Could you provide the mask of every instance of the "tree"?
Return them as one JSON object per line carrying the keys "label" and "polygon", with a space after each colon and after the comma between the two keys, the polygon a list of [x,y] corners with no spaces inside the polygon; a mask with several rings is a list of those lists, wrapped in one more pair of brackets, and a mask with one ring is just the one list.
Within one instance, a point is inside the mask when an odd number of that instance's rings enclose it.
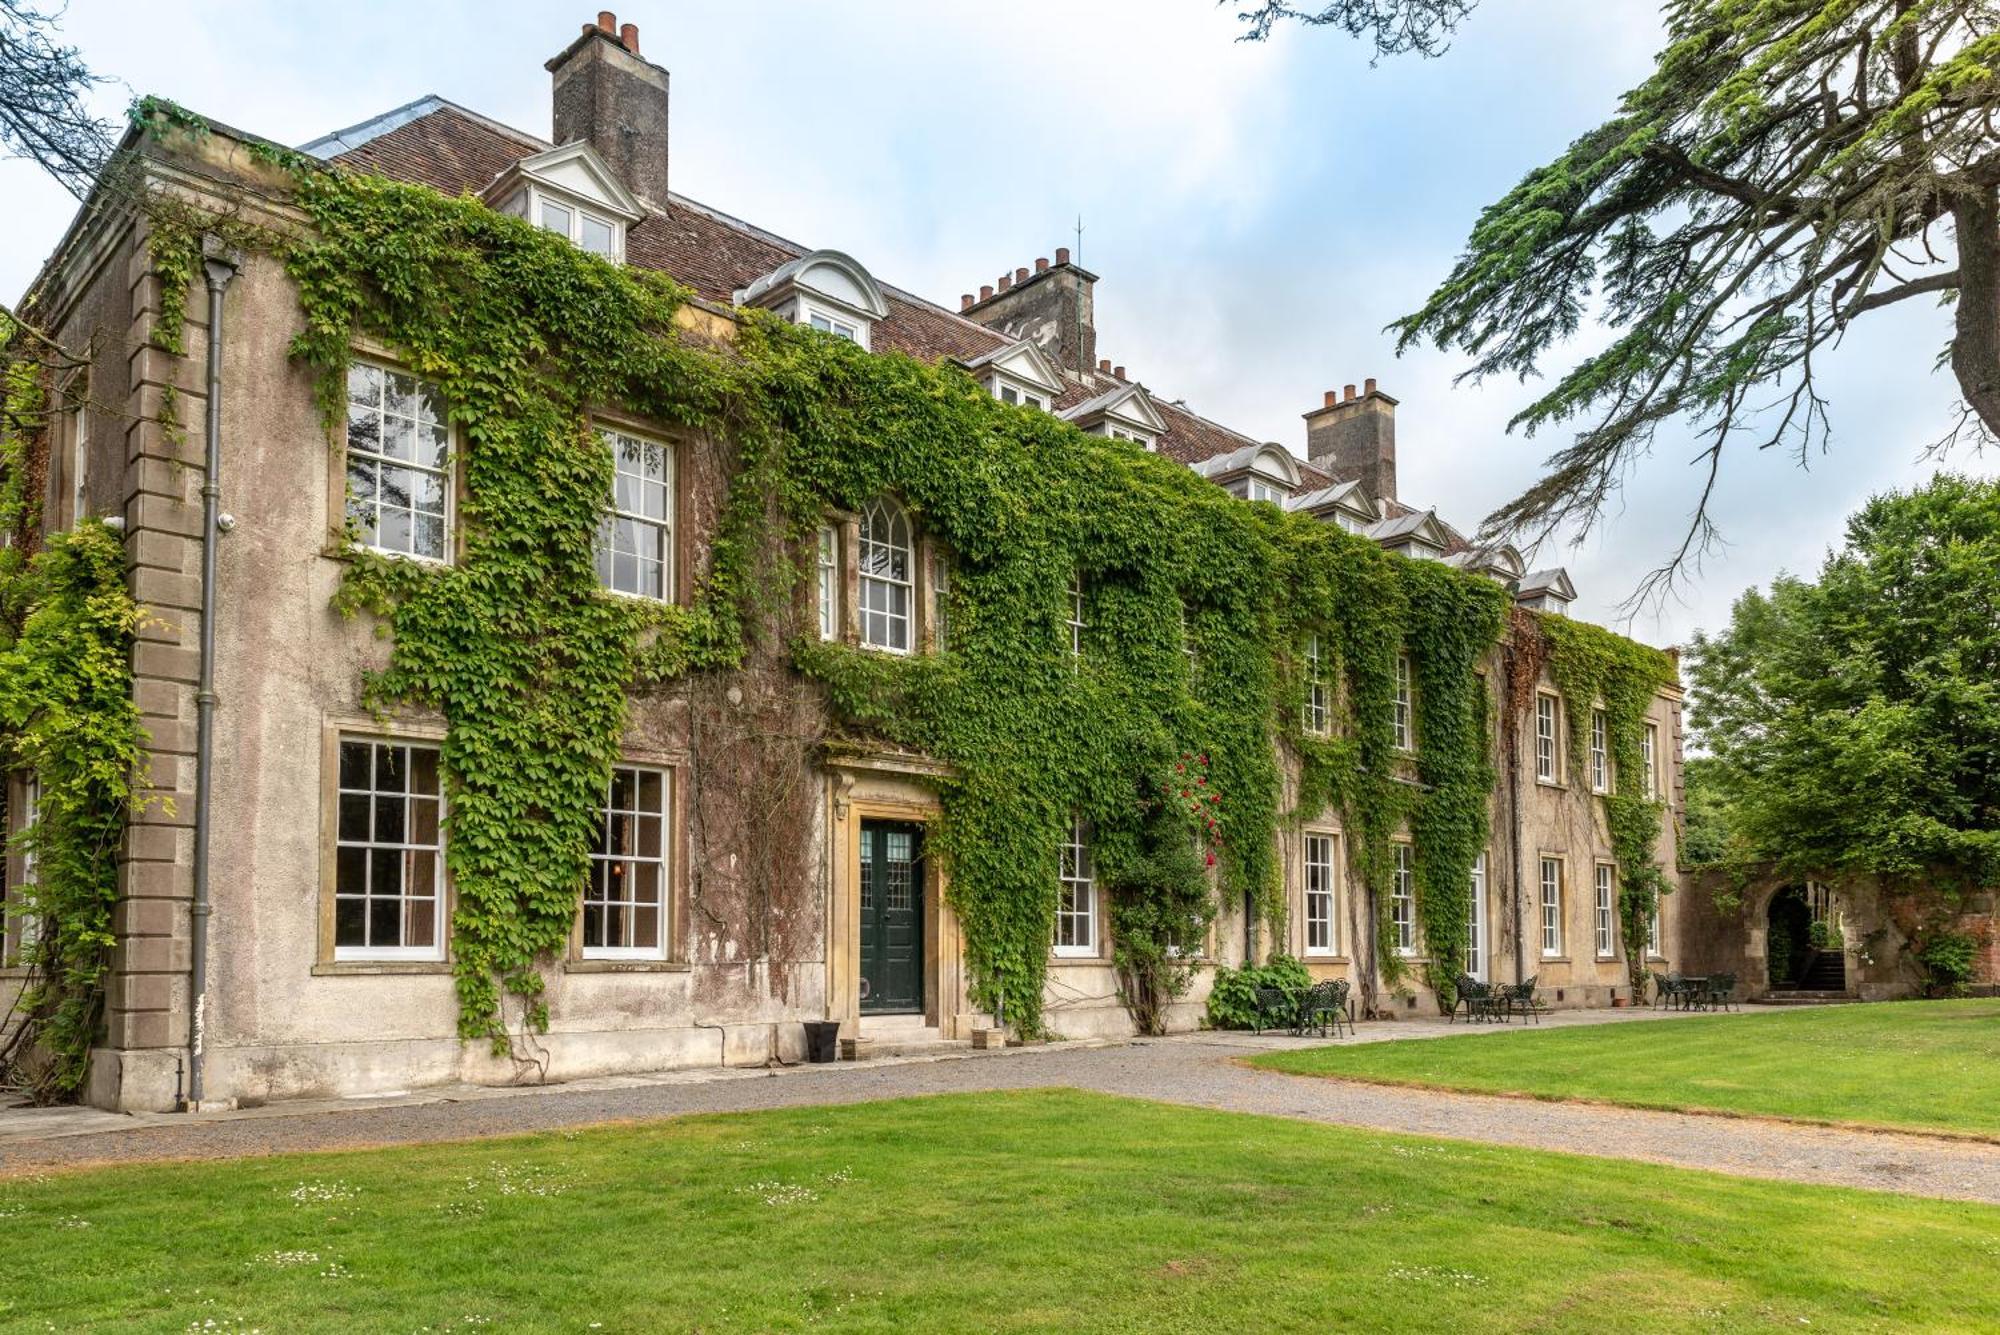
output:
{"label": "tree", "polygon": [[1686,867],[1707,867],[1725,864],[1735,860],[1726,801],[1719,790],[1715,773],[1717,762],[1710,756],[1691,756],[1685,762],[1682,775],[1685,793],[1682,833],[1678,844],[1680,864]]}
{"label": "tree", "polygon": [[39,163],[79,199],[86,197],[113,144],[110,124],[92,115],[85,104],[85,94],[99,79],[90,73],[76,48],[59,44],[53,36],[61,13],[34,8],[25,0],[0,0],[0,152]]}
{"label": "tree", "polygon": [[1377,56],[1402,54],[1413,51],[1430,57],[1441,53],[1461,22],[1468,16],[1479,0],[1340,0],[1314,10],[1302,10],[1281,0],[1267,0],[1237,14],[1247,27],[1239,41],[1265,41],[1275,26],[1284,21],[1296,21],[1309,26],[1335,26],[1355,38],[1365,37],[1374,43]]}
{"label": "tree", "polygon": [[1739,598],[1726,631],[1694,637],[1689,663],[1694,739],[1713,755],[1707,774],[1726,821],[1733,850],[1801,874],[1869,873],[1906,885],[1934,881],[1959,888],[2000,886],[2000,483],[1941,474],[1920,491],[1877,497],[1849,520],[1844,547],[1829,555],[1816,582],[1780,577],[1767,594],[1752,590]]}
{"label": "tree", "polygon": [[[1667,44],[1649,79],[1625,95],[1618,113],[1484,211],[1454,269],[1419,310],[1394,324],[1400,351],[1425,342],[1472,357],[1468,377],[1539,375],[1543,360],[1593,318],[1610,329],[1611,343],[1563,372],[1510,425],[1527,431],[1582,421],[1575,439],[1552,455],[1537,484],[1487,518],[1486,533],[1540,539],[1562,530],[1589,531],[1663,422],[1680,418],[1699,428],[1707,474],[1685,537],[1655,578],[1669,578],[1715,537],[1707,509],[1726,447],[1743,436],[1805,456],[1829,440],[1826,404],[1814,381],[1817,358],[1863,315],[1923,298],[1952,305],[1955,325],[1947,354],[1963,397],[1955,429],[1988,440],[2000,432],[2000,154],[1991,117],[2000,100],[1998,6],[1990,0],[1666,0]],[[1348,2],[1313,18],[1366,32],[1363,10],[1422,15],[1426,4]],[[1289,11],[1280,4],[1247,13],[1255,37]]]}

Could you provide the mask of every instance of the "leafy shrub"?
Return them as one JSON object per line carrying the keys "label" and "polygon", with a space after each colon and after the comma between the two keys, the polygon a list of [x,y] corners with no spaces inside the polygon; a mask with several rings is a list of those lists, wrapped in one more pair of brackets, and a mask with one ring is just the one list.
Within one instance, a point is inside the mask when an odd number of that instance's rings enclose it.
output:
{"label": "leafy shrub", "polygon": [[1933,933],[1917,952],[1917,958],[1926,973],[1926,988],[1932,995],[1949,996],[1963,995],[1974,974],[1974,961],[1979,944],[1976,938],[1964,932],[1946,930]]}
{"label": "leafy shrub", "polygon": [[1310,986],[1312,979],[1299,959],[1286,955],[1275,955],[1266,964],[1238,969],[1218,968],[1208,1002],[1206,1021],[1214,1029],[1253,1029],[1256,1013],[1256,988],[1274,987],[1296,992]]}

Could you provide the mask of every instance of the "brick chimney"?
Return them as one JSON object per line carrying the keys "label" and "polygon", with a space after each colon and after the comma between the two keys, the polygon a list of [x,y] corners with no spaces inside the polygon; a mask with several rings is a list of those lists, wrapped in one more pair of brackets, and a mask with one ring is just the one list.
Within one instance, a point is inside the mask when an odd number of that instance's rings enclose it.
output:
{"label": "brick chimney", "polygon": [[1348,384],[1340,394],[1328,390],[1322,406],[1306,414],[1308,459],[1340,481],[1358,480],[1378,500],[1396,500],[1395,398],[1380,391],[1372,377],[1358,396],[1355,385]]}
{"label": "brick chimney", "polygon": [[962,312],[968,318],[1011,339],[1028,339],[1062,369],[1081,374],[1096,362],[1093,288],[1097,276],[1072,262],[1068,248],[1058,248],[1053,263],[1038,258],[1032,269],[1020,266],[1002,277],[997,285],[980,287],[980,299]]}
{"label": "brick chimney", "polygon": [[620,28],[613,12],[605,11],[559,54],[545,64],[553,78],[554,141],[559,145],[586,140],[630,191],[662,209],[668,201],[668,142],[669,72],[639,56],[639,27],[629,23]]}

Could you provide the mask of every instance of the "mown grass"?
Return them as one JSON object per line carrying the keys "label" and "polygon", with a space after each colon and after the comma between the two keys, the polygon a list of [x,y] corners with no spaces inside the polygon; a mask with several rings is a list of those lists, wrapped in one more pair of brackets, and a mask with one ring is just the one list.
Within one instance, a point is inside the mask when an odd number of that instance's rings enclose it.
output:
{"label": "mown grass", "polygon": [[1435,1040],[1303,1049],[1258,1056],[1253,1064],[1279,1071],[1562,1099],[1585,1098],[1643,1107],[1708,1110],[2000,1137],[2000,998],[1801,1008],[1775,1013],[1717,1013],[1670,1020],[1555,1030],[1480,1030]]}
{"label": "mown grass", "polygon": [[7,1329],[493,1331],[1034,1330],[1550,1330],[1959,1329],[2000,1327],[2000,1293],[1989,1280],[2000,1251],[2000,1212],[1986,1207],[1736,1179],[1638,1164],[1401,1137],[1059,1091],[945,1097],[685,1120],[500,1141],[196,1164],[138,1166],[0,1181],[0,1321]]}

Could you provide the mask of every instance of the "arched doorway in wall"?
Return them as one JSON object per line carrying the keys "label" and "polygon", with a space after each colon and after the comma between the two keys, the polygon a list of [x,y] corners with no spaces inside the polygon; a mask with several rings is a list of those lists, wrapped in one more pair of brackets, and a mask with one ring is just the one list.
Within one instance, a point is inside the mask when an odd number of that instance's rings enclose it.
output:
{"label": "arched doorway in wall", "polygon": [[1792,884],[1772,895],[1767,911],[1766,957],[1770,986],[1774,989],[1798,988],[1808,966],[1811,953],[1810,929],[1812,914],[1804,886]]}

